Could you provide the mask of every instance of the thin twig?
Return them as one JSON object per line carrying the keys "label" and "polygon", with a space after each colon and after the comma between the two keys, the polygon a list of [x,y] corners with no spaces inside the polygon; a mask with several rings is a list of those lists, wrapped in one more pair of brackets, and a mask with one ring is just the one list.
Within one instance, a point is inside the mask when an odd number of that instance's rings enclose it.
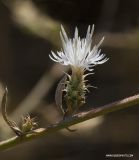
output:
{"label": "thin twig", "polygon": [[82,112],[73,116],[72,117],[65,120],[63,120],[55,124],[51,125],[46,128],[41,128],[34,130],[34,132],[21,137],[17,137],[17,136],[4,141],[0,142],[0,149],[1,151],[18,145],[36,138],[47,135],[47,134],[55,132],[61,129],[63,129],[78,123],[80,123],[87,120],[100,116],[104,115],[108,113],[123,109],[139,104],[139,94],[131,97],[126,98],[122,100],[117,101],[103,106],[98,108],[89,110],[90,111]]}
{"label": "thin twig", "polygon": [[20,129],[14,121],[10,120],[7,114],[6,107],[7,101],[7,97],[8,91],[6,86],[5,90],[2,101],[1,106],[2,110],[2,114],[3,118],[7,124],[12,130],[16,135],[20,136],[22,132],[21,131]]}

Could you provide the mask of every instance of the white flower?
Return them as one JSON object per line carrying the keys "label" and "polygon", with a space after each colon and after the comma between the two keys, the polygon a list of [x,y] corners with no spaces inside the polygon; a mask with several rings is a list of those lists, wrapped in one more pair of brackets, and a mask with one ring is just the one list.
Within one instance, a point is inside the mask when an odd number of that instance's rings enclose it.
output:
{"label": "white flower", "polygon": [[99,48],[102,43],[104,39],[104,36],[98,44],[93,46],[93,49],[91,46],[92,42],[92,38],[94,30],[94,24],[91,29],[89,25],[88,28],[87,33],[85,38],[80,38],[80,36],[78,36],[78,30],[77,26],[75,29],[74,38],[72,39],[67,37],[67,35],[62,25],[60,35],[63,47],[62,51],[55,53],[52,50],[52,55],[49,55],[49,56],[53,61],[58,62],[64,65],[70,65],[74,67],[78,67],[83,69],[91,71],[92,70],[91,67],[96,66],[94,65],[105,63],[108,59],[109,58],[105,58],[105,54],[101,54],[101,49],[99,49]]}

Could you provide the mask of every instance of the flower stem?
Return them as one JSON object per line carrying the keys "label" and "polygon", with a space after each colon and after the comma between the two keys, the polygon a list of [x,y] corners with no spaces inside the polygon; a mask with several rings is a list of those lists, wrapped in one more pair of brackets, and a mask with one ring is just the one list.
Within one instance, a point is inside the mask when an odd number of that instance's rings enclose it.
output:
{"label": "flower stem", "polygon": [[113,112],[130,107],[134,106],[135,105],[139,104],[139,94],[138,94],[131,97],[125,98],[125,99],[114,102],[100,107],[95,109],[92,109],[88,111],[84,112],[82,112],[71,117],[67,119],[61,121],[55,124],[51,125],[46,128],[42,128],[34,130],[33,132],[28,134],[24,136],[18,137],[17,136],[4,141],[0,142],[0,151],[11,148],[18,145],[39,137],[55,132],[61,129],[64,129],[75,124],[77,124],[93,118],[104,115],[108,113]]}

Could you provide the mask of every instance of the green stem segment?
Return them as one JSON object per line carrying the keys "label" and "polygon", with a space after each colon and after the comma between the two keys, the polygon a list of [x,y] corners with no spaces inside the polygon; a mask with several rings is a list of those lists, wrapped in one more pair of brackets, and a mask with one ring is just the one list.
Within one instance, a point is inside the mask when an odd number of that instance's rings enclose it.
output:
{"label": "green stem segment", "polygon": [[72,74],[73,75],[69,76],[69,81],[67,81],[66,92],[66,94],[65,99],[67,108],[66,115],[67,116],[69,116],[77,112],[80,106],[85,103],[85,96],[86,88],[84,78],[84,74],[83,76],[84,72],[83,69],[76,67],[77,68],[73,67],[72,68]]}
{"label": "green stem segment", "polygon": [[137,95],[117,101],[113,103],[100,107],[96,109],[92,109],[86,112],[83,112],[73,116],[72,117],[61,121],[53,125],[49,126],[46,128],[41,128],[33,131],[33,132],[23,136],[19,137],[17,137],[17,136],[4,141],[0,142],[0,149],[1,151],[13,147],[31,140],[48,134],[51,133],[58,131],[58,130],[66,128],[75,124],[77,124],[90,119],[107,114],[107,113],[114,112],[118,110],[124,109],[139,104],[139,94]]}

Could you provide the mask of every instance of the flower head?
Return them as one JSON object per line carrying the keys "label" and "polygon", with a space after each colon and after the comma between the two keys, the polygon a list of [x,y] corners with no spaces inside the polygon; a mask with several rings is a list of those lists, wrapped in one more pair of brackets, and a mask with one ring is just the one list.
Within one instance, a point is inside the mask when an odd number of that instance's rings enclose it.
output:
{"label": "flower head", "polygon": [[[92,38],[94,30],[94,24],[92,27],[88,26],[87,33],[85,38],[81,38],[78,34],[78,29],[76,26],[74,36],[72,39],[68,37],[62,25],[60,35],[62,43],[63,49],[55,54],[52,50],[52,52],[49,56],[52,60],[59,63],[63,65],[70,65],[72,70],[72,74],[66,74],[66,79],[64,76],[64,83],[62,78],[62,80],[58,86],[56,93],[56,95],[61,95],[61,101],[60,108],[62,108],[62,113],[64,113],[64,118],[69,116],[77,112],[78,112],[79,108],[85,103],[86,97],[86,92],[87,92],[90,85],[86,85],[86,79],[85,81],[86,76],[91,74],[93,73],[85,74],[85,70],[92,71],[92,67],[98,64],[100,64],[104,63],[109,59],[105,57],[105,54],[101,54],[101,49],[99,49],[99,48],[102,43],[104,39],[104,36],[97,45],[91,46],[92,44]],[[56,100],[60,97],[56,96]]]}
{"label": "flower head", "polygon": [[109,58],[105,58],[105,54],[101,54],[101,49],[99,49],[99,48],[102,43],[104,39],[104,36],[97,45],[91,46],[92,42],[92,38],[94,30],[94,24],[92,27],[88,26],[88,28],[87,33],[85,38],[80,38],[80,36],[78,34],[78,30],[77,26],[75,29],[74,38],[73,39],[69,38],[68,37],[62,25],[60,35],[63,47],[62,51],[55,53],[52,50],[52,55],[49,55],[49,56],[53,61],[58,62],[64,65],[71,65],[72,67],[76,67],[91,71],[92,70],[91,68],[96,65],[99,64],[105,63],[108,59]]}

